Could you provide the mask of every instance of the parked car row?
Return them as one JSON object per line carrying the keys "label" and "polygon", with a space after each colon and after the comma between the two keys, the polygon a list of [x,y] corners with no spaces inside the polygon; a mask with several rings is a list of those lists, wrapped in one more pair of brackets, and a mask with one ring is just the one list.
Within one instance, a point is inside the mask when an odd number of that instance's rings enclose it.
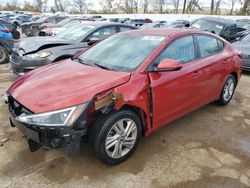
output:
{"label": "parked car row", "polygon": [[5,26],[1,24],[0,25],[0,64],[6,63],[8,61],[9,57],[9,55],[13,47],[14,43],[12,35],[9,29]]}
{"label": "parked car row", "polygon": [[[110,165],[118,164],[128,159],[135,150],[141,137],[147,137],[162,127],[192,111],[214,101],[220,105],[227,105],[231,100],[241,75],[243,56],[241,52],[235,48],[227,41],[219,36],[212,33],[195,29],[168,28],[162,29],[136,29],[132,26],[116,23],[106,23],[91,22],[75,25],[53,37],[26,38],[13,51],[11,59],[13,65],[20,64],[18,69],[24,72],[25,66],[32,69],[38,66],[46,64],[56,58],[54,54],[68,54],[73,48],[74,54],[83,49],[78,54],[70,58],[32,70],[16,80],[4,95],[4,99],[8,106],[10,114],[10,125],[17,128],[27,137],[29,148],[33,152],[41,147],[58,148],[65,148],[68,153],[80,149],[80,143],[87,143],[97,158]],[[102,41],[94,45],[90,45],[101,40]]]}
{"label": "parked car row", "polygon": [[75,25],[69,28],[55,36],[49,37],[30,37],[25,39],[13,48],[11,58],[10,60],[13,73],[18,75],[22,75],[27,72],[41,66],[55,62],[64,59],[71,58],[85,48],[87,48],[95,43],[100,41],[110,36],[119,32],[124,31],[136,29],[135,27],[128,25],[116,23],[89,22],[88,22],[83,22],[83,23]]}
{"label": "parked car row", "polygon": [[51,23],[56,24],[65,19],[66,18],[68,17],[64,16],[49,16],[47,17],[42,17],[39,19],[35,21],[27,22],[22,24],[21,27],[22,32],[29,37],[32,36],[39,36],[41,24],[42,25],[46,23]]}

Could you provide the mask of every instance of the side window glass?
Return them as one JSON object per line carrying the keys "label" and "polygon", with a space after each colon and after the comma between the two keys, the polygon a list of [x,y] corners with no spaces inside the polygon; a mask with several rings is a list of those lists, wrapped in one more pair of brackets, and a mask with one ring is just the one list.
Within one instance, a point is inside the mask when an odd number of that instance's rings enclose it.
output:
{"label": "side window glass", "polygon": [[80,23],[80,21],[78,20],[73,20],[68,23],[73,24]]}
{"label": "side window glass", "polygon": [[233,35],[237,33],[237,27],[235,26],[231,26],[230,30],[229,35]]}
{"label": "side window glass", "polygon": [[184,64],[184,63],[188,63],[187,62],[195,59],[195,50],[194,46],[193,37],[191,36],[187,36],[176,40],[167,47],[162,53],[159,57],[159,61],[163,60],[164,59],[168,59],[177,60]]}
{"label": "side window glass", "polygon": [[120,28],[120,32],[122,32],[131,30],[133,29],[129,27],[125,27],[121,26]]}
{"label": "side window glass", "polygon": [[48,23],[54,23],[54,17],[49,17],[47,20]]}
{"label": "side window glass", "polygon": [[220,41],[222,40],[217,40],[218,46],[218,51],[222,51],[224,48],[224,42]]}
{"label": "side window glass", "polygon": [[114,26],[112,27],[108,27],[102,28],[93,33],[89,38],[95,38],[99,40],[102,40],[116,33],[116,27]]}
{"label": "side window glass", "polygon": [[200,50],[200,53],[201,57],[204,57],[212,55],[218,53],[219,49],[218,51],[218,44],[216,39],[212,37],[206,36],[197,36],[197,39]]}

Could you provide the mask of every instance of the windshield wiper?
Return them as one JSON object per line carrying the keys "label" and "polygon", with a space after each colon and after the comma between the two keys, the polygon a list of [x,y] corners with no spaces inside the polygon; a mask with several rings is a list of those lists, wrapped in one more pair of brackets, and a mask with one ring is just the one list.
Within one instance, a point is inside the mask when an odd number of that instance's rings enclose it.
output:
{"label": "windshield wiper", "polygon": [[94,65],[103,69],[107,70],[111,70],[111,69],[105,66],[98,64],[99,63],[94,63]]}
{"label": "windshield wiper", "polygon": [[76,57],[77,58],[72,58],[72,60],[80,63],[85,65],[89,65],[89,66],[91,65],[87,63],[80,58]]}

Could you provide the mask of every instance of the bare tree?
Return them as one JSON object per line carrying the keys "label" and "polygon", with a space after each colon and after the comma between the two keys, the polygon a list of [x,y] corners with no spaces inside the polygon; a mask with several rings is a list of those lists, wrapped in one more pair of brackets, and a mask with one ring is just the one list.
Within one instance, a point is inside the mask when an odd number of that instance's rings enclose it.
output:
{"label": "bare tree", "polygon": [[154,12],[162,14],[164,11],[164,7],[166,3],[166,0],[151,0],[149,1],[152,8],[153,8]]}
{"label": "bare tree", "polygon": [[186,10],[186,8],[187,0],[184,0],[183,7],[182,14],[185,14]]}
{"label": "bare tree", "polygon": [[221,14],[220,9],[220,5],[221,7],[222,0],[218,0],[216,1],[215,2],[215,13],[216,15]]}
{"label": "bare tree", "polygon": [[69,1],[67,0],[55,0],[54,4],[55,2],[55,7],[56,11],[62,11],[62,12],[66,11],[67,8],[69,4]]}
{"label": "bare tree", "polygon": [[232,15],[234,10],[234,5],[235,7],[236,0],[230,0],[229,4],[230,2],[230,15]]}
{"label": "bare tree", "polygon": [[178,11],[180,2],[180,0],[171,0],[171,2],[174,7],[174,13],[176,13],[177,15]]}
{"label": "bare tree", "polygon": [[187,7],[187,12],[189,13],[193,13],[194,12],[197,7],[199,9],[197,10],[203,11],[199,4],[199,0],[190,0]]}
{"label": "bare tree", "polygon": [[83,14],[85,10],[87,10],[90,5],[86,0],[73,0],[73,4],[72,5],[79,10],[80,14]]}
{"label": "bare tree", "polygon": [[114,1],[116,0],[99,0],[99,2],[102,8],[104,13],[111,13],[113,8],[114,8]]}
{"label": "bare tree", "polygon": [[241,12],[244,16],[247,12],[247,10],[250,5],[250,0],[244,0],[242,10],[241,8]]}
{"label": "bare tree", "polygon": [[6,3],[5,7],[2,9],[9,11],[19,10],[20,9],[19,2],[18,0],[13,0],[11,1]]}
{"label": "bare tree", "polygon": [[42,9],[43,12],[46,12],[48,7],[48,0],[43,0],[43,4]]}
{"label": "bare tree", "polygon": [[120,0],[117,5],[117,7],[123,11],[124,13],[129,14],[136,13],[138,12],[138,8],[139,2],[138,0]]}
{"label": "bare tree", "polygon": [[41,0],[35,0],[36,11],[38,12],[42,12],[43,1]]}
{"label": "bare tree", "polygon": [[143,0],[142,5],[143,9],[143,13],[148,13],[149,1],[150,0]]}
{"label": "bare tree", "polygon": [[214,9],[214,0],[211,0],[210,15],[211,14],[212,16]]}

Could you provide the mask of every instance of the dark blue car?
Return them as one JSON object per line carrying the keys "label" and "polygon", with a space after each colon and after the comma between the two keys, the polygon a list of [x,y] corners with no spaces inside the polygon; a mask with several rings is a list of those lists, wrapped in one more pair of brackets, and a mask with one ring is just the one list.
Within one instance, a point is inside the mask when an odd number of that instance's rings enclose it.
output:
{"label": "dark blue car", "polygon": [[11,52],[11,48],[12,49],[14,44],[13,37],[9,29],[3,25],[0,24],[0,64],[6,63],[8,61],[10,52]]}
{"label": "dark blue car", "polygon": [[15,16],[10,18],[11,22],[17,26],[21,26],[21,24],[26,23],[31,21],[29,16],[25,15],[17,15]]}

